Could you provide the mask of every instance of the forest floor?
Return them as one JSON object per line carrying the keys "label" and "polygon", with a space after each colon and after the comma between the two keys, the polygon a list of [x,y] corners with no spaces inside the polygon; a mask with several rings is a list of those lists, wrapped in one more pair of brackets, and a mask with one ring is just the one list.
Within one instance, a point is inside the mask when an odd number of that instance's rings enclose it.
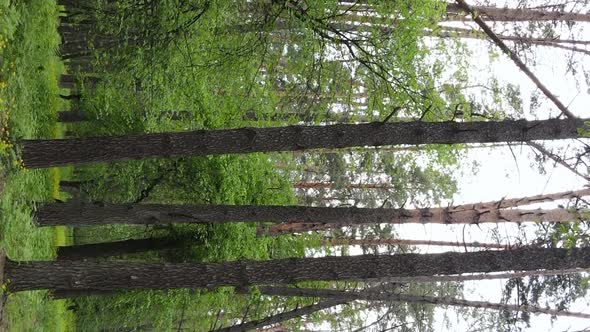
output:
{"label": "forest floor", "polygon": [[[0,209],[0,246],[12,260],[45,260],[54,258],[56,246],[71,243],[71,236],[65,228],[36,228],[32,216],[35,203],[60,198],[58,186],[60,178],[65,171],[55,170],[24,170],[15,155],[10,142],[20,139],[39,138],[57,138],[63,136],[63,129],[56,122],[56,112],[63,106],[59,96],[58,79],[63,70],[56,51],[60,42],[57,30],[58,15],[54,1],[22,1],[12,4],[3,0],[0,5],[0,155],[2,159]],[[69,305],[64,301],[52,301],[44,291],[9,294],[2,319],[2,330],[25,331],[72,331],[75,324],[75,316],[65,308]]]}

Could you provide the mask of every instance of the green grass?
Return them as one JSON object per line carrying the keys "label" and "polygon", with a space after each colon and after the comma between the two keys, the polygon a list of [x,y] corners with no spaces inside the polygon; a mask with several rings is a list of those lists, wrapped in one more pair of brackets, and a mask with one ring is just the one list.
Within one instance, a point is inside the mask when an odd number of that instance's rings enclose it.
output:
{"label": "green grass", "polygon": [[[65,228],[38,228],[33,224],[32,214],[37,203],[59,197],[58,185],[60,176],[59,170],[40,170],[32,171],[22,170],[7,142],[25,138],[62,137],[61,128],[55,124],[55,113],[63,106],[59,98],[58,78],[64,68],[55,54],[60,41],[56,31],[57,13],[54,1],[19,1],[12,4],[5,0],[0,1],[0,103],[0,115],[2,131],[1,153],[5,161],[2,173],[4,186],[0,201],[0,244],[11,260],[52,259],[55,255],[55,246],[68,244],[72,236]],[[65,301],[53,301],[42,291],[16,293],[9,295],[3,323],[11,331],[72,331],[76,318],[69,312]]]}

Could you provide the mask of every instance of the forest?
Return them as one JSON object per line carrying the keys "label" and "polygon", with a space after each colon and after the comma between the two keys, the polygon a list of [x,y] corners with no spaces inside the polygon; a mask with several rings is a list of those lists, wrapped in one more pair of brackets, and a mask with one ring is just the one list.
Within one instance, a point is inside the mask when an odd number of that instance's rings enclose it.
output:
{"label": "forest", "polygon": [[396,0],[0,0],[0,331],[70,331],[95,332],[168,331],[473,331],[589,331],[590,321],[588,289],[590,280],[590,61],[590,4],[585,0]]}

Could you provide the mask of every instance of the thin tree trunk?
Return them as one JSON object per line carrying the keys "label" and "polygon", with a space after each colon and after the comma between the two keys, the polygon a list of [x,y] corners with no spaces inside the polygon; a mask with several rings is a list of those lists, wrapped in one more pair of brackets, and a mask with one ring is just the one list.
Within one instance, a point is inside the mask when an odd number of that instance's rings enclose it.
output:
{"label": "thin tree trunk", "polygon": [[534,306],[504,304],[479,301],[473,301],[447,297],[437,297],[406,294],[379,293],[368,291],[346,291],[326,289],[295,288],[291,287],[261,287],[260,292],[265,295],[284,296],[316,297],[336,300],[336,299],[352,301],[357,300],[395,302],[422,304],[445,305],[465,307],[515,311],[558,316],[585,318],[590,318],[590,314],[543,308]]}
{"label": "thin tree trunk", "polygon": [[258,320],[252,321],[229,327],[216,329],[211,332],[236,332],[249,331],[263,328],[267,326],[283,322],[292,319],[297,318],[339,305],[347,303],[349,300],[333,299],[329,299],[317,303],[274,315]]}
{"label": "thin tree trunk", "polygon": [[528,142],[528,145],[537,150],[542,154],[547,157],[551,159],[555,162],[559,164],[578,176],[587,181],[590,181],[590,176],[586,175],[583,174],[563,160],[563,159],[544,148],[543,146],[534,142]]}
{"label": "thin tree trunk", "polygon": [[459,282],[475,280],[492,280],[501,279],[520,278],[530,276],[562,275],[576,274],[586,272],[587,274],[588,269],[584,269],[572,268],[574,269],[550,270],[524,271],[520,272],[494,273],[459,275],[448,275],[420,277],[402,277],[388,278],[386,281],[396,283],[405,283],[418,282],[425,283],[448,282]]}
{"label": "thin tree trunk", "polygon": [[456,210],[445,208],[404,209],[339,207],[267,206],[245,205],[241,206],[223,205],[175,205],[153,204],[125,204],[121,205],[101,203],[67,202],[47,204],[39,208],[36,214],[37,223],[41,226],[65,225],[69,226],[123,224],[165,225],[173,223],[215,223],[238,222],[274,222],[286,227],[299,223],[310,223],[333,224],[338,226],[389,223],[395,224],[412,223],[467,224],[506,222],[568,222],[581,219],[580,215],[583,211],[560,209],[537,209],[533,210],[511,209],[462,209]]}
{"label": "thin tree trunk", "polygon": [[176,248],[182,245],[182,240],[170,238],[149,238],[145,239],[133,239],[120,241],[78,245],[57,247],[57,260],[82,260],[102,257],[117,256],[140,253],[151,251]]}
{"label": "thin tree trunk", "polygon": [[122,262],[68,261],[38,261],[22,262],[6,261],[4,279],[10,292],[42,289],[53,290],[107,290],[198,288],[213,288],[223,286],[233,286],[238,287],[267,284],[291,284],[306,281],[368,281],[396,277],[426,276],[484,272],[543,270],[553,270],[590,267],[590,247],[566,249],[556,248],[523,248],[505,251],[480,251],[463,253],[369,255],[310,258],[293,258],[265,261],[245,261],[221,263],[184,263],[174,264]]}
{"label": "thin tree trunk", "polygon": [[51,140],[21,140],[23,162],[26,167],[35,168],[112,161],[140,159],[155,157],[190,156],[300,150],[323,148],[340,148],[360,146],[376,146],[410,144],[446,144],[469,143],[516,142],[535,140],[550,140],[580,137],[579,128],[584,128],[584,119],[570,119],[564,120],[553,119],[536,121],[517,120],[470,122],[424,122],[420,121],[395,123],[343,124],[320,126],[293,126],[269,128],[252,128],[209,130],[175,133],[163,133],[109,137],[80,138]]}
{"label": "thin tree trunk", "polygon": [[463,4],[453,4],[449,3],[447,6],[447,14],[450,18],[459,17],[467,18],[466,15],[471,13],[471,11],[475,12],[477,17],[481,18],[482,20],[503,21],[567,21],[590,22],[590,15],[570,12],[556,11],[551,11],[523,8],[503,8],[487,6],[471,6],[471,10],[466,9]]}
{"label": "thin tree trunk", "polygon": [[[335,183],[331,182],[305,182],[302,181],[293,183],[293,188],[298,189],[332,189],[336,187]],[[391,190],[396,188],[388,183],[354,183],[350,184],[347,184],[342,187],[352,189],[372,189]]]}
{"label": "thin tree trunk", "polygon": [[[501,39],[507,41],[519,42],[531,44],[545,45],[548,43],[582,45],[590,45],[590,40],[563,39],[550,37],[530,37],[507,35],[503,35],[495,34]],[[428,35],[435,37],[440,37],[444,38],[451,37],[481,39],[485,39],[488,37],[483,31],[467,28],[443,26],[438,26],[436,30],[432,32],[427,32]]]}
{"label": "thin tree trunk", "polygon": [[[491,39],[518,67],[543,93],[547,98],[551,100],[562,113],[569,118],[572,119],[576,118],[574,114],[570,112],[564,104],[552,93],[549,90],[528,68],[513,51],[510,50],[507,46],[489,27],[481,18],[480,15],[486,11],[481,11],[482,7],[477,7],[471,7],[463,0],[455,0],[457,7],[471,15],[473,19]],[[490,8],[488,7],[483,7],[484,8]]]}
{"label": "thin tree trunk", "polygon": [[[554,11],[525,8],[514,8],[486,6],[470,6],[483,20],[516,22],[523,21],[569,21],[590,22],[590,15],[572,12],[553,10]],[[354,5],[354,9],[364,12],[378,13],[366,0],[339,0],[340,4],[340,10],[354,13],[352,5]],[[463,6],[447,2],[446,7],[447,20],[459,19],[462,20],[471,19],[466,15],[470,13]]]}
{"label": "thin tree trunk", "polygon": [[344,239],[327,239],[322,241],[321,244],[325,246],[352,246],[356,245],[367,246],[396,245],[409,245],[413,246],[417,245],[440,246],[465,247],[491,249],[511,249],[510,246],[501,244],[493,243],[465,242],[440,241],[430,240],[419,240],[397,239],[352,239],[346,238]]}
{"label": "thin tree trunk", "polygon": [[515,198],[502,199],[497,201],[493,201],[477,203],[471,203],[456,205],[451,207],[452,210],[462,210],[475,209],[479,210],[486,209],[500,209],[511,208],[528,205],[542,203],[578,198],[586,196],[590,196],[590,188],[577,190],[530,196]]}

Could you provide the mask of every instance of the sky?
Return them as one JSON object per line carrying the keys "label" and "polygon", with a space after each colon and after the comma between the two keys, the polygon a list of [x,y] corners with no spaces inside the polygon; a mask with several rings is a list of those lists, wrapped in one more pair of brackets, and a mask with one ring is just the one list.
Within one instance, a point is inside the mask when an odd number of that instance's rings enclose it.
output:
{"label": "sky", "polygon": [[[504,198],[518,197],[582,189],[587,182],[562,166],[549,162],[545,163],[545,173],[540,173],[532,161],[534,155],[528,146],[519,144],[511,146],[468,150],[458,180],[459,190],[452,200],[453,204],[498,200]],[[534,113],[528,111],[531,94],[540,92],[506,55],[490,56],[489,49],[494,49],[498,55],[500,50],[488,41],[468,40],[467,44],[471,52],[470,65],[470,79],[475,79],[465,84],[472,85],[477,82],[485,84],[492,75],[504,83],[510,83],[520,87],[525,119],[542,119],[553,118],[561,114],[549,100],[543,98],[541,107]],[[536,64],[526,63],[529,67],[554,95],[578,117],[590,119],[590,88],[586,83],[582,72],[566,75],[566,61],[570,55],[569,51],[545,47],[538,47],[534,49]],[[505,243],[514,243],[520,232],[514,224],[501,223],[463,226],[428,224],[424,225],[408,224],[395,227],[399,238],[424,240],[496,242],[491,235],[491,230],[496,229]],[[531,318],[531,327],[526,331],[575,331],[590,330],[590,320],[571,318],[558,318],[552,323],[548,315],[536,315]],[[488,281],[465,282],[464,299],[499,302],[505,280]],[[456,316],[453,308],[437,310],[437,321],[434,325],[436,332],[449,330],[442,322],[446,314],[453,322],[453,330],[462,331],[468,328],[467,322]],[[570,311],[590,312],[590,297],[575,302]],[[516,7],[520,1],[514,0],[491,0],[488,4],[500,7]],[[420,246],[420,252],[431,253],[463,249],[446,247]],[[590,70],[590,55],[576,57],[580,69]],[[553,148],[572,146],[574,141],[543,142],[545,147]],[[576,40],[590,40],[590,34],[583,28],[575,27]],[[555,0],[527,1],[535,7],[557,2]],[[534,227],[526,227],[525,232],[529,238],[534,238]],[[503,30],[502,24],[494,24],[491,28],[499,34]],[[544,209],[556,207],[557,202],[543,204]],[[561,31],[563,38],[572,38],[567,29]],[[586,6],[584,10],[577,8],[576,12],[588,12],[590,7]],[[478,165],[476,174],[472,171],[474,162]],[[369,315],[369,320],[377,317]],[[541,206],[533,206],[525,208],[536,208]],[[518,118],[523,115],[511,115]]]}
{"label": "sky", "polygon": [[[537,169],[530,166],[533,155],[531,149],[523,145],[514,145],[511,152],[508,147],[499,147],[469,150],[465,159],[466,168],[458,180],[459,190],[452,200],[455,204],[496,200],[503,198],[518,197],[581,189],[587,182],[563,167],[550,162],[545,164],[546,174],[540,174]],[[543,83],[577,116],[583,118],[590,118],[590,92],[582,77],[578,77],[579,86],[571,75],[565,76],[565,60],[569,55],[568,51],[540,47],[535,49],[538,64],[530,67]],[[432,225],[400,225],[397,229],[401,238],[424,239],[426,234],[429,239],[462,242],[465,235],[465,241],[495,242],[490,236],[490,229],[496,227],[509,243],[518,233],[516,226],[509,224],[503,224],[460,227],[430,224]],[[500,80],[518,85],[521,89],[526,111],[531,93],[537,88],[504,54],[491,63],[488,51],[489,47],[494,47],[489,42],[469,41],[470,48],[473,53],[472,63],[485,82],[485,73],[492,73]],[[537,315],[531,319],[530,331],[577,331],[590,329],[590,321],[576,318],[559,318],[552,323],[547,315]],[[465,298],[472,300],[499,301],[505,280],[465,283]],[[557,116],[560,112],[546,100],[541,109],[534,114],[524,112],[527,119],[543,119]],[[581,299],[572,306],[571,311],[590,312],[588,295],[585,299]],[[549,147],[566,146],[573,143],[569,140],[544,144]],[[449,251],[449,248],[430,247],[421,249],[425,252],[436,252]],[[580,59],[581,66],[587,69],[590,64],[590,58],[586,56]],[[479,166],[477,172],[474,176],[468,169],[475,161]],[[460,320],[456,324],[457,330],[464,330],[468,325]],[[579,39],[590,40],[590,34],[581,31]],[[515,7],[515,1],[509,1],[497,5]],[[441,321],[445,310],[439,309],[437,313],[437,320]],[[437,330],[442,331],[446,329],[442,324],[434,324]],[[558,203],[553,203],[544,207],[554,207]],[[445,314],[453,314],[451,307]]]}

